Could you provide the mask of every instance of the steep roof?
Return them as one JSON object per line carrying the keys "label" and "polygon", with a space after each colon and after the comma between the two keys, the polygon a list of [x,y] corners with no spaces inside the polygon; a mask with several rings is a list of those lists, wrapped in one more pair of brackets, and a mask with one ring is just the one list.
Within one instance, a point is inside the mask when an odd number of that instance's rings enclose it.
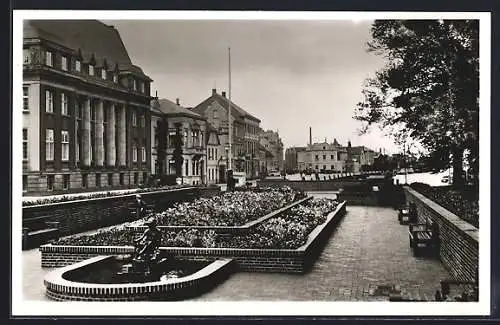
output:
{"label": "steep roof", "polygon": [[[203,101],[191,110],[203,115],[206,110],[213,101],[215,101],[227,110],[229,106],[229,99],[217,93],[213,93],[212,95]],[[248,118],[260,123],[261,121],[231,101],[231,112],[234,116],[244,118]]]}
{"label": "steep roof", "polygon": [[197,119],[204,120],[202,116],[171,101],[167,99],[153,99],[151,105],[151,109],[153,112],[160,113],[168,115],[180,115],[189,117]]}
{"label": "steep roof", "polygon": [[105,59],[109,68],[113,68],[117,64],[120,71],[128,71],[151,80],[142,70],[140,67],[133,65],[118,30],[97,20],[27,20],[24,25],[23,36],[25,39],[34,38],[39,38],[50,41],[76,51],[81,50],[82,55],[84,62],[89,62],[93,55],[96,61],[96,66],[102,66]]}

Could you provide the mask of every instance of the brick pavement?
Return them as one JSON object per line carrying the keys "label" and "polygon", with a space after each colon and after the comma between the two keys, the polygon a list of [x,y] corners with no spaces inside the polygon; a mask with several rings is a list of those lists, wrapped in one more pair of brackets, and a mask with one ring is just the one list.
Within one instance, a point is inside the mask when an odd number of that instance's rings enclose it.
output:
{"label": "brick pavement", "polygon": [[[439,260],[413,256],[408,243],[407,226],[402,226],[397,222],[396,211],[390,208],[374,207],[348,206],[346,215],[332,235],[311,271],[304,275],[253,273],[236,273],[212,291],[192,300],[204,301],[281,300],[304,301],[310,300],[337,301],[387,301],[387,291],[399,291],[410,294],[414,298],[422,298],[433,299],[434,293],[439,287],[439,280],[450,276]],[[23,292],[26,300],[47,300],[44,296],[43,279],[48,270],[40,268],[40,254],[37,250],[23,251]],[[318,193],[320,197],[333,196],[336,194]]]}
{"label": "brick pavement", "polygon": [[331,237],[313,268],[309,273],[302,275],[252,273],[236,273],[215,289],[195,299],[208,301],[247,300],[291,300],[304,301],[313,300],[336,301],[387,301],[389,292],[400,292],[415,298],[433,300],[434,294],[439,287],[439,280],[450,276],[444,267],[438,260],[414,257],[408,243],[407,226],[402,226],[397,222],[396,211],[391,208],[348,206],[347,213]]}

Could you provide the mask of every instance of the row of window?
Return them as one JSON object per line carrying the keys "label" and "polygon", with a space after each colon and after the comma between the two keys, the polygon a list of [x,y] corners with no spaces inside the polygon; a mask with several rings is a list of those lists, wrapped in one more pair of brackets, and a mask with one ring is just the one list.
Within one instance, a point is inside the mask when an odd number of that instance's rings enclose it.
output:
{"label": "row of window", "polygon": [[[189,159],[185,161],[185,165],[184,172],[185,176],[200,176],[203,168],[203,162],[198,160],[195,160],[191,161],[191,165]],[[191,166],[191,170],[190,169],[190,164]],[[190,175],[190,170],[191,172],[191,174]]]}
{"label": "row of window", "polygon": [[[46,90],[45,95],[45,111],[48,113],[54,113],[54,94],[51,90]],[[61,114],[65,116],[69,116],[68,102],[69,104],[68,95],[65,93],[61,93],[60,99],[61,107]],[[23,86],[23,112],[29,112],[29,86]],[[141,127],[146,127],[146,118],[144,114],[140,114],[139,121]],[[137,126],[137,112],[132,110],[132,126]],[[78,112],[78,116],[80,116],[80,112]],[[94,110],[92,114],[94,116]]]}
{"label": "row of window", "polygon": [[208,180],[211,181],[217,181],[217,169],[215,168],[208,168],[208,173],[207,177],[208,175]]}
{"label": "row of window", "polygon": [[217,158],[218,156],[218,149],[216,148],[208,148],[208,159],[211,160],[215,160],[219,158]]}
{"label": "row of window", "polygon": [[[330,160],[335,160],[335,155],[330,155]],[[340,153],[337,153],[337,160],[341,160],[340,157]],[[319,159],[319,155],[315,155],[315,160],[318,161]],[[327,155],[322,155],[322,159],[325,160],[326,160]]]}
{"label": "row of window", "polygon": [[[132,160],[133,162],[137,162],[138,158],[138,147],[135,145],[133,145],[132,148]],[[141,148],[140,146],[141,154],[141,160],[142,162],[146,162],[146,149],[143,145]]]}
{"label": "row of window", "polygon": [[[70,71],[80,73],[84,72],[90,76],[96,76],[96,70],[100,70],[100,79],[112,81],[117,85],[119,81],[118,72],[108,74],[108,70],[107,67],[96,68],[92,63],[85,64],[86,69],[82,69],[83,64],[82,60],[78,59],[74,59],[74,64],[70,69],[69,62],[71,59],[64,55],[61,56],[59,62],[55,62],[54,53],[50,51],[45,51],[45,65],[47,66],[60,68],[63,71]],[[136,79],[132,79],[132,89],[135,91],[139,91],[145,94],[145,83],[142,81],[137,81]],[[23,49],[23,64],[31,64],[31,55],[29,49]]]}
{"label": "row of window", "polygon": [[[46,161],[54,161],[55,152],[54,129],[46,129],[45,150],[46,148]],[[65,130],[61,130],[61,161],[69,161],[69,131]],[[23,160],[28,160],[28,131],[25,127],[22,131],[23,143]],[[133,158],[133,162],[137,162],[138,154],[138,148],[135,144],[132,148]],[[145,146],[140,146],[141,154],[141,161],[146,163],[146,150]],[[79,161],[79,148],[77,148],[76,153],[76,160]],[[90,148],[91,160],[92,158],[92,148]]]}
{"label": "row of window", "polygon": [[[125,185],[125,174],[120,172],[119,176],[119,184],[114,184],[113,179],[113,173],[107,173],[107,186],[121,185]],[[66,190],[70,188],[70,174],[62,174],[62,189]],[[47,190],[51,191],[54,189],[55,175],[47,175]],[[102,178],[100,173],[95,173],[95,187],[102,187],[103,185],[101,182]],[[82,179],[81,188],[88,188],[88,174],[82,174]],[[28,188],[28,175],[23,175],[23,191],[27,192]],[[134,172],[133,177],[133,184],[139,184],[139,172]],[[143,180],[147,180],[147,172],[143,172]]]}
{"label": "row of window", "polygon": [[[46,138],[45,142],[46,146],[46,161],[53,161],[54,159],[55,146],[54,137],[54,129],[46,129]],[[69,161],[69,132],[66,130],[61,130],[61,161]],[[25,134],[24,130],[26,130],[26,148],[28,143],[27,135],[27,131],[25,128],[23,131],[23,159],[27,159],[27,147],[24,151],[24,145],[25,143],[24,138]]]}

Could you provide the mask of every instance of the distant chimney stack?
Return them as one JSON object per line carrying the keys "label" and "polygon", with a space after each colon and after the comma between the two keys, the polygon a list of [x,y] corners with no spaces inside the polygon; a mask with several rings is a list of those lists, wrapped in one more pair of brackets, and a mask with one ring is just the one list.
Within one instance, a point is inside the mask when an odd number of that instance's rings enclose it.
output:
{"label": "distant chimney stack", "polygon": [[179,98],[176,98],[176,105],[180,106],[180,103]]}
{"label": "distant chimney stack", "polygon": [[312,127],[309,127],[309,143],[312,147]]}
{"label": "distant chimney stack", "polygon": [[223,91],[221,93],[224,98],[226,98],[226,93],[227,92]]}
{"label": "distant chimney stack", "polygon": [[214,87],[212,90],[212,95],[215,95],[216,94],[216,90]]}
{"label": "distant chimney stack", "polygon": [[158,99],[157,90],[155,92],[155,98]]}

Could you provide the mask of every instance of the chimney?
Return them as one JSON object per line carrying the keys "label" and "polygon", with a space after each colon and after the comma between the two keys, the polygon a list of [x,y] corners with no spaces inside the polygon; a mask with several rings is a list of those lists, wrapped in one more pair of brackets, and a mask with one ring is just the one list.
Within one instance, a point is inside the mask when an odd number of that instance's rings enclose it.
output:
{"label": "chimney", "polygon": [[158,99],[157,90],[155,92],[155,98]]}
{"label": "chimney", "polygon": [[312,145],[312,129],[313,128],[309,127],[309,144]]}
{"label": "chimney", "polygon": [[180,106],[179,98],[176,98],[176,105],[179,106]]}
{"label": "chimney", "polygon": [[226,98],[226,92],[225,91],[221,91],[223,92],[221,93],[224,98]]}
{"label": "chimney", "polygon": [[216,90],[214,87],[212,90],[212,95],[215,95],[216,94]]}

